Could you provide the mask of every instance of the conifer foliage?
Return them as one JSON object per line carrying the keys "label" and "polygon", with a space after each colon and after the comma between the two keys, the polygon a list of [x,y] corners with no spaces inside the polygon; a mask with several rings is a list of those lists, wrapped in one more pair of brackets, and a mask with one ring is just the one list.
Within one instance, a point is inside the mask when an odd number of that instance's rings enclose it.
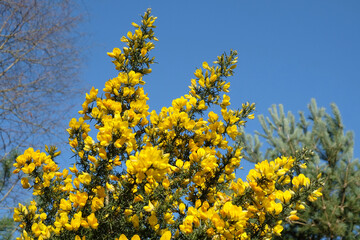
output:
{"label": "conifer foliage", "polygon": [[[244,146],[245,159],[254,162],[260,162],[267,158],[271,159],[277,156],[298,156],[307,158],[307,168],[299,171],[312,179],[316,179],[321,173],[324,184],[322,197],[318,201],[309,203],[304,212],[299,214],[300,219],[296,221],[297,225],[287,226],[281,236],[286,239],[359,239],[360,221],[360,184],[359,159],[353,159],[354,141],[352,132],[344,132],[344,128],[339,110],[335,104],[331,105],[332,115],[325,112],[325,108],[318,108],[315,100],[313,98],[309,107],[310,115],[307,121],[304,113],[300,111],[300,121],[296,121],[294,115],[288,111],[287,117],[281,104],[278,108],[274,105],[269,111],[271,118],[265,118],[260,114],[259,119],[263,129],[263,133],[257,132],[255,136],[242,134],[237,140]],[[260,151],[261,143],[258,136],[265,139],[268,144],[265,154]]]}
{"label": "conifer foliage", "polygon": [[[244,125],[247,118],[253,118],[254,104],[245,103],[239,111],[230,109],[230,97],[226,94],[231,84],[224,79],[231,76],[238,60],[235,51],[219,56],[212,66],[205,62],[195,73],[188,94],[174,100],[171,107],[164,107],[160,112],[150,111],[147,103],[148,97],[143,88],[145,75],[151,73],[150,65],[155,61],[148,54],[154,47],[154,19],[149,10],[144,15],[140,24],[132,23],[136,30],[121,39],[127,46],[122,49],[115,48],[108,55],[112,58],[119,75],[105,83],[104,98],[99,97],[97,89],[92,88],[82,106],[81,117],[71,119],[68,130],[70,146],[76,158],[76,164],[68,169],[60,170],[55,160],[60,154],[55,147],[46,147],[46,153],[30,148],[17,158],[15,173],[22,172],[26,175],[21,181],[24,188],[32,189],[34,198],[28,206],[20,205],[15,209],[14,220],[20,223],[22,239],[133,239],[269,239],[282,233],[282,219],[295,220],[304,200],[310,196],[314,200],[321,195],[317,185],[303,175],[294,175],[294,169],[302,163],[291,157],[277,158],[270,162],[264,161],[251,170],[246,182],[236,178],[234,170],[240,166],[241,148],[236,144],[230,144],[239,134],[238,128]],[[219,115],[210,109],[216,106],[222,109]],[[95,133],[89,131],[95,127]]]}

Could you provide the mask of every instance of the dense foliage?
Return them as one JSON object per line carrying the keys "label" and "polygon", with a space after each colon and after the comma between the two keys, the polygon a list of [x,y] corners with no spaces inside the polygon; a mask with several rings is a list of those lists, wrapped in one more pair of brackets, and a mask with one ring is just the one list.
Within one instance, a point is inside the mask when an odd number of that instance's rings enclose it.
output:
{"label": "dense foliage", "polygon": [[[321,200],[311,203],[300,215],[296,225],[286,226],[282,234],[285,239],[360,239],[360,174],[359,170],[360,164],[358,159],[353,159],[354,144],[353,133],[349,131],[345,133],[339,109],[332,103],[332,114],[327,113],[324,108],[318,108],[314,98],[309,106],[309,118],[307,119],[304,113],[300,111],[300,120],[296,121],[294,116],[290,111],[286,116],[283,105],[273,106],[270,110],[270,118],[259,116],[263,131],[255,136],[244,134],[238,137],[238,141],[244,146],[244,158],[253,162],[260,162],[267,158],[273,158],[280,155],[285,156],[294,156],[307,151],[308,167],[299,171],[314,180],[321,173],[324,184]],[[264,153],[260,152],[261,144],[258,136],[265,139],[269,145]]]}
{"label": "dense foliage", "polygon": [[[302,174],[296,175],[295,169],[304,163],[289,156],[259,163],[250,171],[246,181],[236,179],[235,170],[240,167],[241,149],[234,141],[239,134],[239,127],[244,125],[247,118],[253,118],[254,104],[245,103],[239,111],[230,109],[230,98],[227,93],[231,84],[224,79],[232,75],[237,59],[235,51],[219,56],[212,66],[205,62],[195,73],[188,94],[174,100],[171,107],[164,107],[160,112],[150,111],[147,104],[148,96],[142,87],[145,83],[143,77],[151,72],[150,66],[155,60],[148,55],[154,47],[153,40],[157,41],[153,31],[155,19],[148,10],[143,17],[140,25],[133,23],[135,30],[120,40],[128,45],[122,49],[115,48],[109,54],[119,74],[105,83],[104,98],[98,96],[98,90],[92,88],[82,106],[81,118],[70,120],[69,143],[76,158],[76,165],[60,171],[55,159],[60,154],[55,147],[46,147],[46,153],[30,148],[16,160],[15,171],[27,174],[22,180],[23,187],[32,189],[35,197],[29,206],[19,205],[14,214],[15,221],[19,222],[22,229],[22,239],[163,239],[268,239],[281,234],[283,220],[293,221],[298,219],[297,212],[304,208],[303,202],[308,198],[314,200],[321,195],[318,187]],[[95,127],[96,133],[90,133],[90,123]],[[219,114],[209,109],[218,106]]]}

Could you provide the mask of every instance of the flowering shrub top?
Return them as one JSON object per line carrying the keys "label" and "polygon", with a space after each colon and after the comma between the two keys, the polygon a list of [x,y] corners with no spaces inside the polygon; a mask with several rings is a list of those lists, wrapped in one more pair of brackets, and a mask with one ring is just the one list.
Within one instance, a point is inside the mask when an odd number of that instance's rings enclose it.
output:
{"label": "flowering shrub top", "polygon": [[[60,171],[54,159],[59,154],[54,147],[46,148],[46,153],[29,149],[16,160],[14,173],[23,172],[22,184],[24,188],[31,188],[36,198],[27,206],[19,205],[14,214],[14,220],[20,223],[22,230],[21,239],[162,239],[269,239],[274,235],[281,235],[283,221],[297,221],[297,211],[304,208],[304,200],[309,197],[314,200],[321,194],[304,175],[294,176],[294,167],[301,163],[292,158],[278,158],[271,162],[266,161],[258,164],[250,172],[245,182],[235,177],[235,169],[240,167],[241,149],[230,144],[239,133],[238,127],[244,125],[247,118],[253,119],[254,104],[245,103],[239,111],[230,109],[230,97],[226,94],[231,84],[224,79],[232,75],[237,59],[235,51],[219,56],[212,67],[205,62],[195,73],[188,94],[174,100],[171,107],[164,107],[160,112],[150,111],[147,103],[148,97],[143,88],[143,76],[151,72],[150,66],[155,60],[148,55],[154,47],[153,40],[157,41],[153,31],[155,19],[148,10],[143,17],[140,25],[133,23],[135,30],[120,40],[128,45],[121,50],[116,48],[108,54],[119,71],[119,75],[105,83],[105,98],[98,97],[98,89],[92,88],[82,106],[81,117],[70,121],[68,132],[70,146],[76,158],[76,165]],[[221,108],[221,115],[209,110],[216,104]],[[90,134],[90,123],[95,127],[96,133]]]}

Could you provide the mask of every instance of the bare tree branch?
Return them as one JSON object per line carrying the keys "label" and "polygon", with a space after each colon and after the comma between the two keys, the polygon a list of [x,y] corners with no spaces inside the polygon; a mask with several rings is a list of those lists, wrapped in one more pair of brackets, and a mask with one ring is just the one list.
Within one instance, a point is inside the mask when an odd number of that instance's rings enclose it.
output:
{"label": "bare tree branch", "polygon": [[[70,100],[80,92],[80,82],[78,76],[78,69],[80,64],[79,51],[76,44],[79,34],[74,30],[79,22],[81,17],[76,9],[76,2],[72,0],[0,0],[0,180],[5,183],[0,188],[0,209],[7,209],[11,204],[12,195],[16,195],[18,191],[16,185],[20,179],[8,177],[12,163],[10,157],[15,154],[9,154],[14,150],[30,146],[36,147],[44,137],[52,139],[60,135],[59,126],[65,122],[61,118],[65,116],[72,104]],[[63,143],[66,138],[62,138]]]}

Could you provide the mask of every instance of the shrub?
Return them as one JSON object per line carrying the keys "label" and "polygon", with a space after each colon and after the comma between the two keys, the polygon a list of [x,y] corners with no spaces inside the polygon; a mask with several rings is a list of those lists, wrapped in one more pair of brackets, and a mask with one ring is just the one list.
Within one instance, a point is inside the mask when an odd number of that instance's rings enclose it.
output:
{"label": "shrub", "polygon": [[[292,221],[297,219],[297,211],[304,208],[304,201],[309,197],[314,200],[321,195],[316,184],[303,175],[296,175],[294,169],[303,162],[290,157],[278,158],[271,162],[266,161],[257,164],[247,177],[247,182],[236,178],[235,171],[240,166],[241,148],[233,142],[239,133],[238,128],[244,125],[247,118],[253,118],[254,104],[245,103],[240,110],[229,109],[230,97],[226,94],[231,84],[224,79],[232,75],[237,61],[236,51],[219,56],[212,66],[205,62],[194,74],[188,94],[174,100],[171,107],[164,107],[160,112],[150,111],[147,104],[148,96],[142,87],[145,83],[143,77],[151,72],[150,66],[155,60],[148,55],[157,40],[153,31],[155,18],[146,10],[140,25],[133,23],[135,30],[120,40],[128,45],[121,50],[115,47],[109,54],[119,72],[118,76],[105,83],[104,98],[98,97],[98,90],[93,87],[82,105],[81,118],[70,120],[69,143],[76,158],[76,165],[60,171],[55,159],[59,154],[55,147],[46,147],[46,153],[29,149],[17,159],[15,172],[28,174],[22,180],[23,188],[32,188],[35,198],[29,206],[19,205],[14,214],[15,221],[19,222],[22,229],[22,239],[162,239],[269,239],[274,235],[280,235],[282,230],[282,220]],[[209,110],[217,105],[221,110],[221,115]],[[95,134],[90,134],[90,122],[96,130]]]}

